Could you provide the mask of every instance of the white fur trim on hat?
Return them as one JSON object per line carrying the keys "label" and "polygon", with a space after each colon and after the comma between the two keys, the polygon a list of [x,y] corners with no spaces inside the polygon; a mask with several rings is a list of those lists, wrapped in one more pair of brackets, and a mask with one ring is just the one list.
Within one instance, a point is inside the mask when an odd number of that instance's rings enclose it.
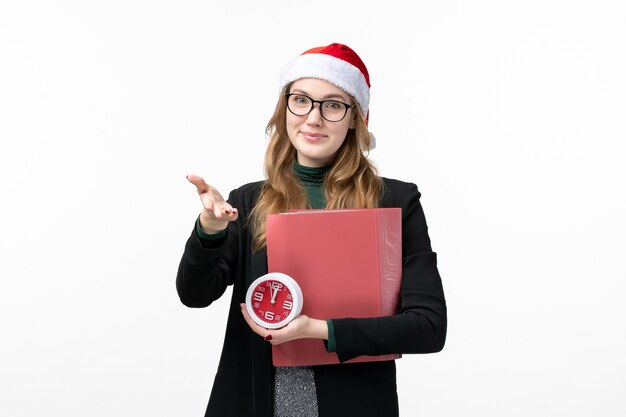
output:
{"label": "white fur trim on hat", "polygon": [[375,148],[376,146],[376,138],[372,132],[369,132],[370,137],[370,141],[369,150],[371,150]]}

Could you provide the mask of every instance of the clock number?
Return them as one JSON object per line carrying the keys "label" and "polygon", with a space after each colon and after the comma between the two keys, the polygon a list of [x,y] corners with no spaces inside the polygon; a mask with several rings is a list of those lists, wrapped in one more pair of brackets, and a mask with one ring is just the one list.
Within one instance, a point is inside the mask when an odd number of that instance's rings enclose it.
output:
{"label": "clock number", "polygon": [[253,297],[254,300],[259,302],[263,301],[264,295],[263,293],[259,292],[254,292]]}
{"label": "clock number", "polygon": [[274,313],[270,311],[266,311],[264,316],[266,320],[270,321],[274,319]]}
{"label": "clock number", "polygon": [[291,310],[293,307],[293,303],[291,301],[285,300],[283,303],[283,308],[287,310]]}

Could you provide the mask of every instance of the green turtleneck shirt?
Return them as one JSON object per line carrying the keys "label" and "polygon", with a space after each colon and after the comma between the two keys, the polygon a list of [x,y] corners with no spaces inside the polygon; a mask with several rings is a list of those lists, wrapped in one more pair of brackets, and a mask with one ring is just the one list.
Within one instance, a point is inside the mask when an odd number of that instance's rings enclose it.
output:
{"label": "green turtleneck shirt", "polygon": [[[308,167],[301,165],[296,161],[294,161],[294,170],[297,176],[300,180],[308,195],[310,208],[315,209],[322,209],[326,207],[326,201],[324,197],[324,180],[329,167]],[[215,241],[221,239],[227,234],[226,230],[213,234],[207,234],[201,228],[198,216],[196,223],[196,232],[201,239],[209,241]],[[336,352],[336,345],[333,325],[332,320],[327,320],[328,330],[328,340],[326,344],[327,351],[332,352]]]}
{"label": "green turtleneck shirt", "polygon": [[297,176],[300,180],[308,195],[310,208],[315,209],[321,209],[326,207],[326,201],[324,197],[324,191],[323,186],[326,174],[329,168],[330,167],[308,167],[301,165],[296,161],[294,164],[294,170]]}

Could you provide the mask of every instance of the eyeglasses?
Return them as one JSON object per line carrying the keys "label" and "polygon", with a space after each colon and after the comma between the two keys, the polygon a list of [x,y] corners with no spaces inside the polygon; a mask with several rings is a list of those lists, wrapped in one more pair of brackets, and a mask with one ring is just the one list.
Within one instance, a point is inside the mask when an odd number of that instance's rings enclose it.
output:
{"label": "eyeglasses", "polygon": [[351,105],[337,100],[315,100],[303,94],[295,93],[286,93],[287,101],[287,107],[291,113],[297,116],[306,116],[313,110],[315,103],[319,103],[320,107],[319,106],[321,117],[330,122],[338,122],[344,119],[349,109],[356,107],[355,105]]}

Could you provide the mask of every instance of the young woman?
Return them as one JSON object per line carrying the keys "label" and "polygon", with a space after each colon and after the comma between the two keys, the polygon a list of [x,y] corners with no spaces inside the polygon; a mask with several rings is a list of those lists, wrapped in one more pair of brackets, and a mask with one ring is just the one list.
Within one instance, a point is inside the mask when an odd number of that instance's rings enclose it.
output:
{"label": "young woman", "polygon": [[[432,250],[418,190],[415,184],[380,177],[366,155],[373,144],[367,127],[370,84],[367,69],[357,54],[346,45],[332,44],[308,50],[287,64],[280,77],[282,91],[274,114],[266,127],[271,137],[265,157],[266,180],[247,184],[231,192],[227,201],[200,177],[191,175],[187,179],[196,186],[203,207],[185,247],[177,274],[177,290],[182,302],[188,307],[206,307],[221,296],[229,285],[234,286],[222,353],[205,416],[227,417],[231,416],[264,417],[398,416],[395,361],[342,363],[361,355],[428,353],[440,351],[445,343],[447,319],[445,299],[435,254]],[[267,215],[301,208],[370,208],[399,206],[402,210],[402,277],[400,311],[394,316],[361,319],[341,318],[326,321],[302,315],[281,329],[267,330],[251,320],[242,304],[248,287],[255,279],[267,273],[267,258],[265,246],[265,220]],[[299,338],[317,338],[323,340],[328,351],[335,351],[342,364],[307,367],[276,367],[272,366],[271,345]]]}

